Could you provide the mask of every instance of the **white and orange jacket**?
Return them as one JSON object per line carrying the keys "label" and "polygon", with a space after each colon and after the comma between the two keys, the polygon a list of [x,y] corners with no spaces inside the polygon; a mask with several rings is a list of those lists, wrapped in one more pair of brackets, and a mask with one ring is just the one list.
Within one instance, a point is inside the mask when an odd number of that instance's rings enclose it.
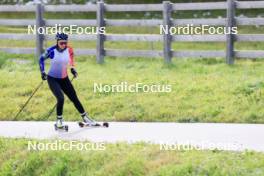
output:
{"label": "white and orange jacket", "polygon": [[41,72],[45,72],[45,60],[49,58],[51,60],[50,63],[51,64],[50,69],[48,73],[49,76],[56,78],[63,78],[67,77],[68,74],[67,73],[68,66],[74,67],[74,57],[73,50],[71,47],[67,46],[64,50],[60,51],[58,50],[56,45],[47,49],[41,56],[39,60],[39,64],[40,70]]}

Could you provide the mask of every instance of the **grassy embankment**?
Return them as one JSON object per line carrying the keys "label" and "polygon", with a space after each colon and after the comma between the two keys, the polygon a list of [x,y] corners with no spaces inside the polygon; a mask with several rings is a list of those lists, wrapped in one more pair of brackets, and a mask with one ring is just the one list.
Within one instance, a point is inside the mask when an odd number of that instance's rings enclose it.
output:
{"label": "grassy embankment", "polygon": [[[193,150],[189,151],[175,150],[165,151],[167,150],[160,150],[159,145],[155,145],[140,143],[128,145],[124,143],[110,144],[105,144],[105,150],[97,150],[77,151],[79,150],[67,151],[63,150],[55,151],[50,150],[46,151],[28,150],[28,140],[22,139],[8,139],[0,138],[0,175],[5,176],[10,175],[14,176],[27,175],[27,176],[40,175],[46,176],[67,175],[75,176],[79,175],[84,176],[123,176],[127,175],[136,176],[146,175],[151,176],[205,176],[203,175],[218,176],[236,175],[243,176],[262,176],[264,173],[264,154],[253,152],[227,152],[214,150],[212,151],[203,151]],[[53,141],[34,141],[40,143],[55,142]],[[90,147],[97,148],[95,144],[91,144]]]}

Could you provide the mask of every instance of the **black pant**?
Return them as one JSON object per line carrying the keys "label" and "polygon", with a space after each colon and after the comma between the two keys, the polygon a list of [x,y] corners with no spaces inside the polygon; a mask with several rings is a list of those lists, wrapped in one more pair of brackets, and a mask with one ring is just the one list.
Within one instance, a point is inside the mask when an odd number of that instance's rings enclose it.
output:
{"label": "black pant", "polygon": [[63,91],[73,103],[76,108],[81,114],[85,112],[83,107],[78,98],[74,88],[70,81],[68,77],[62,79],[60,78],[54,78],[50,76],[48,76],[48,79],[47,79],[49,87],[56,98],[57,100],[57,116],[61,116],[63,111],[64,99]]}

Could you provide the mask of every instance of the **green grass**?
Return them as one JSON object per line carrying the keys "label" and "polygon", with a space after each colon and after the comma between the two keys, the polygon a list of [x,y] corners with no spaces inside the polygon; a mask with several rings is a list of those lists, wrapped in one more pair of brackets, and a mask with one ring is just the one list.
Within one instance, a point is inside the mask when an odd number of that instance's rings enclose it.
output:
{"label": "green grass", "polygon": [[[98,120],[121,121],[168,121],[172,122],[176,121],[181,122],[230,122],[253,123],[264,123],[264,100],[263,96],[264,88],[264,62],[260,60],[253,61],[245,60],[237,60],[234,66],[230,66],[226,65],[223,59],[173,59],[173,64],[169,66],[164,64],[162,59],[130,58],[114,58],[106,57],[105,64],[101,65],[96,64],[94,57],[76,57],[79,76],[73,83],[76,89],[82,103],[91,116]],[[0,120],[54,120],[55,114],[47,119],[47,114],[50,109],[56,102],[46,83],[41,88],[18,119],[13,119],[15,114],[27,99],[41,80],[37,64],[33,62],[34,55],[19,55],[1,54],[1,58],[5,60],[0,70],[0,85],[1,91],[0,108]],[[118,84],[125,81],[130,84],[141,83],[149,85],[154,84],[167,84],[172,85],[172,92],[167,93],[94,93],[93,90],[94,83],[111,84]],[[67,99],[64,111],[65,120],[79,120],[79,115],[72,104]],[[30,62],[18,62],[20,60],[27,60]]]}
{"label": "green grass", "polygon": [[209,151],[205,151],[191,150],[187,151],[179,150],[160,150],[159,145],[148,144],[144,143],[129,144],[123,143],[109,144],[105,144],[105,150],[88,150],[84,151],[72,150],[73,151],[59,150],[55,151],[49,150],[45,151],[37,150],[28,150],[28,141],[40,143],[53,142],[55,141],[40,141],[21,139],[12,139],[0,138],[0,176],[18,176],[23,175],[32,176],[36,175],[47,176],[98,176],[128,176],[176,176],[203,176],[207,175],[212,176],[262,176],[264,173],[264,153],[259,153],[246,151],[244,152],[228,152],[215,150]]}

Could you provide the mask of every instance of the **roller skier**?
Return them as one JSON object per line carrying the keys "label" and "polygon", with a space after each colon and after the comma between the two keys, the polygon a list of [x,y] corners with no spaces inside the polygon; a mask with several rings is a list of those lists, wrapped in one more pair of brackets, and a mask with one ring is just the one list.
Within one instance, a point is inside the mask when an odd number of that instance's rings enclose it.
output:
{"label": "roller skier", "polygon": [[[39,66],[42,80],[47,80],[50,89],[53,94],[57,100],[56,111],[57,115],[57,119],[55,125],[55,129],[64,129],[68,132],[68,126],[64,124],[63,116],[64,94],[66,94],[80,114],[83,122],[79,122],[80,127],[87,126],[100,126],[100,124],[90,118],[88,114],[83,107],[69,78],[67,72],[68,67],[70,67],[70,71],[75,79],[78,75],[76,69],[75,69],[73,49],[68,45],[68,35],[64,33],[56,33],[56,45],[49,48],[40,56],[39,61]],[[48,74],[46,74],[45,69],[45,59],[50,59],[50,68]]]}

